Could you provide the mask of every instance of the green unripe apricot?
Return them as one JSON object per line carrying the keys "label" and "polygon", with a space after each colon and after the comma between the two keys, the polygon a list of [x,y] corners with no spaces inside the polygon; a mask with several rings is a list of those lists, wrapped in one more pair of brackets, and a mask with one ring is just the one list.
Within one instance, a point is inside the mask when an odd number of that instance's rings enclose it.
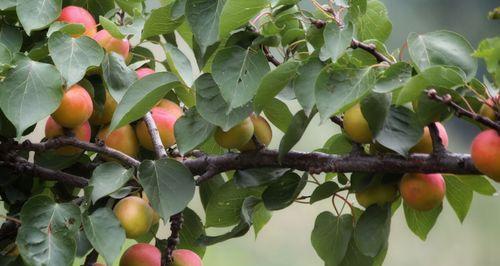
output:
{"label": "green unripe apricot", "polygon": [[[272,139],[272,130],[269,124],[264,117],[255,115],[252,115],[250,118],[253,124],[254,128],[254,134],[259,142],[265,146],[268,146]],[[256,148],[254,141],[251,138],[243,147],[239,148],[240,151],[244,151],[255,150]]]}
{"label": "green unripe apricot", "polygon": [[369,127],[368,123],[364,117],[361,110],[360,104],[356,104],[345,112],[344,117],[343,123],[345,132],[349,137],[352,140],[359,143],[368,143],[372,142],[373,138],[372,134]]}
{"label": "green unripe apricot", "polygon": [[243,147],[247,142],[251,140],[251,138],[254,133],[254,126],[250,118],[247,118],[237,125],[225,132],[221,128],[217,128],[214,137],[215,140],[221,147],[229,149],[238,149]]}
{"label": "green unripe apricot", "polygon": [[361,191],[356,193],[356,199],[360,205],[366,208],[373,204],[377,204],[382,205],[386,203],[391,202],[396,198],[397,194],[397,187],[393,184],[381,184],[377,185],[371,186]]}
{"label": "green unripe apricot", "polygon": [[130,196],[120,200],[114,207],[114,211],[115,215],[121,224],[125,231],[127,238],[135,239],[143,235],[148,232],[153,222],[153,210],[144,199],[134,196]]}

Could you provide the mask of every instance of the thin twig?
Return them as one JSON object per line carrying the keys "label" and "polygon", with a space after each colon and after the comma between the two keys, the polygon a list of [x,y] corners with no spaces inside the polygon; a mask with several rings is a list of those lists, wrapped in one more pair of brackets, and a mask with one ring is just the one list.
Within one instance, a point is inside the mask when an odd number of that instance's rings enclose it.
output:
{"label": "thin twig", "polygon": [[165,158],[168,156],[164,146],[163,145],[158,129],[152,116],[151,112],[148,112],[144,117],[143,119],[148,129],[149,134],[151,137],[155,152],[158,159]]}
{"label": "thin twig", "polygon": [[355,49],[359,48],[364,50],[369,53],[376,58],[377,62],[386,62],[389,64],[393,64],[392,60],[391,60],[387,57],[378,51],[377,50],[375,45],[373,44],[367,44],[359,41],[355,39],[354,38],[351,42],[351,49]]}
{"label": "thin twig", "polygon": [[430,123],[428,126],[429,131],[431,138],[433,147],[433,151],[432,154],[439,157],[447,153],[446,147],[444,146],[443,141],[439,133],[439,130],[436,123]]}
{"label": "thin twig", "polygon": [[262,46],[263,51],[268,61],[272,63],[273,65],[278,66],[281,64],[271,53],[268,47],[264,46]]}
{"label": "thin twig", "polygon": [[343,127],[343,119],[341,117],[337,116],[334,116],[330,117],[330,120],[334,123],[341,127],[342,129]]}
{"label": "thin twig", "polygon": [[21,224],[21,220],[20,220],[16,218],[0,214],[0,218],[2,218],[6,220],[10,220],[18,224]]}

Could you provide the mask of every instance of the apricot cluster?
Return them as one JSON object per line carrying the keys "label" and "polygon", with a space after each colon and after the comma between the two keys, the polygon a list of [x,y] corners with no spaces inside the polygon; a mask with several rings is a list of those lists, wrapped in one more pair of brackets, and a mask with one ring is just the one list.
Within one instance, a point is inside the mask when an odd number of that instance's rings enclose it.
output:
{"label": "apricot cluster", "polygon": [[[254,150],[257,148],[255,144],[257,142],[265,146],[268,146],[272,139],[272,130],[269,124],[265,118],[256,114],[252,114],[241,122],[227,131],[220,128],[217,128],[214,134],[214,139],[221,147],[229,149],[237,149],[243,152]],[[252,140],[252,136],[255,136],[256,141]]]}

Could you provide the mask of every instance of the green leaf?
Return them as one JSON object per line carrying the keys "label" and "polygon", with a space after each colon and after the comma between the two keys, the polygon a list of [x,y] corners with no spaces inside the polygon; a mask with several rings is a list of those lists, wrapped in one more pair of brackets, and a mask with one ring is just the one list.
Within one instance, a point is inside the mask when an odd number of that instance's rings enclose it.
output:
{"label": "green leaf", "polygon": [[101,16],[99,16],[99,22],[103,28],[103,29],[107,30],[112,37],[119,39],[123,39],[127,36],[122,33],[121,32],[118,26],[113,22],[105,17]]}
{"label": "green leaf", "polygon": [[330,181],[328,181],[316,187],[312,194],[311,195],[310,200],[310,204],[312,204],[316,202],[330,197],[339,190],[339,187],[337,183]]}
{"label": "green leaf", "polygon": [[2,73],[12,67],[11,65],[12,59],[13,61],[13,56],[10,50],[4,44],[0,42],[0,73]]}
{"label": "green leaf", "polygon": [[[349,22],[347,26],[340,28],[337,23],[332,22],[327,24],[323,32],[324,43],[321,54],[326,56],[332,60],[332,62],[336,62],[346,51],[350,46],[353,36],[354,31],[353,24]],[[328,58],[321,58],[325,60]]]}
{"label": "green leaf", "polygon": [[61,11],[62,5],[62,0],[17,0],[16,12],[19,20],[27,34],[30,35],[32,30],[37,30],[45,28],[52,22],[56,20],[59,16]]}
{"label": "green leaf", "polygon": [[434,66],[436,67],[431,67],[424,70],[419,74],[411,78],[403,87],[399,93],[396,104],[403,104],[411,101],[417,99],[420,95],[422,91],[431,87],[439,87],[443,88],[452,89],[458,86],[465,84],[464,77],[458,72],[454,69],[440,66]]}
{"label": "green leaf", "polygon": [[375,137],[375,140],[382,145],[402,155],[407,155],[409,149],[416,145],[423,134],[423,129],[419,122],[418,118],[415,113],[403,106],[391,106],[382,128]]}
{"label": "green leaf", "polygon": [[322,121],[324,121],[334,114],[337,114],[346,110],[371,90],[375,84],[376,80],[376,75],[374,70],[370,67],[361,69],[357,69],[336,67],[326,67],[321,71],[315,84],[315,94],[316,104]]}
{"label": "green leaf", "polygon": [[354,237],[351,237],[346,253],[343,259],[339,265],[344,266],[374,266],[374,258],[372,258],[363,254],[359,249],[356,244]]}
{"label": "green leaf", "polygon": [[17,0],[5,0],[1,2],[0,3],[0,10],[4,10],[15,7],[17,4]]}
{"label": "green leaf", "polygon": [[111,95],[117,102],[121,101],[128,88],[137,80],[137,74],[132,69],[128,68],[122,56],[113,52],[111,53],[106,53],[102,65],[103,79]]}
{"label": "green leaf", "polygon": [[300,62],[294,60],[290,60],[280,65],[264,76],[261,81],[254,99],[254,108],[257,113],[261,112],[265,107],[284,87],[297,75],[297,71],[300,65]]}
{"label": "green leaf", "polygon": [[173,74],[166,72],[158,72],[144,77],[141,79],[134,82],[127,90],[125,94],[119,103],[113,116],[110,126],[109,132],[113,131],[113,130],[136,120],[142,117],[161,99],[175,86],[179,84],[177,78]]}
{"label": "green leaf", "polygon": [[385,93],[393,91],[400,88],[411,78],[412,70],[412,66],[405,62],[397,62],[388,68],[378,76],[377,81],[373,90],[375,92],[381,93]]}
{"label": "green leaf", "polygon": [[83,36],[78,38],[74,38],[60,32],[55,32],[50,37],[48,41],[48,46],[50,54],[56,66],[64,79],[65,79],[68,87],[80,81],[85,75],[88,68],[92,66],[99,66],[103,59],[104,54],[103,50],[97,42],[87,36]]}
{"label": "green leaf", "polygon": [[446,197],[448,201],[454,210],[461,223],[463,222],[469,210],[473,197],[473,190],[462,183],[456,176],[452,175],[443,175],[446,183]]}
{"label": "green leaf", "polygon": [[211,196],[206,209],[206,227],[225,227],[237,224],[240,219],[240,212],[244,199],[250,196],[260,196],[262,189],[260,188],[238,188],[232,180],[230,180],[223,185]]}
{"label": "green leaf", "polygon": [[195,39],[200,46],[204,51],[209,46],[217,42],[219,34],[219,21],[221,12],[225,2],[224,0],[212,0],[208,1],[204,0],[186,0],[186,17]]}
{"label": "green leaf", "polygon": [[325,265],[337,265],[342,261],[347,251],[348,246],[353,230],[353,218],[351,215],[345,214],[339,217],[333,215],[332,213],[325,211],[318,215],[315,221],[315,224],[311,234],[311,242],[316,252],[323,261],[325,261]]}
{"label": "green leaf", "polygon": [[271,218],[272,216],[272,212],[268,211],[265,206],[262,202],[259,202],[258,204],[254,206],[252,217],[252,223],[254,230],[255,236],[256,238],[258,234]]}
{"label": "green leaf", "polygon": [[491,196],[495,194],[497,192],[494,186],[492,186],[490,182],[485,176],[477,175],[456,175],[457,178],[465,185],[469,187],[476,192],[484,195]]}
{"label": "green leaf", "polygon": [[250,115],[252,111],[252,105],[248,104],[242,107],[231,110],[229,104],[226,103],[220,93],[219,87],[217,85],[210,74],[203,74],[195,81],[196,95],[196,104],[198,112],[203,118],[211,123],[216,125],[227,131],[228,130],[239,123]]}
{"label": "green leaf", "polygon": [[87,238],[94,248],[105,260],[108,265],[112,265],[113,263],[120,254],[121,248],[125,240],[125,232],[117,219],[111,209],[104,207],[96,210],[91,214],[83,213],[82,216],[83,227]]}
{"label": "green leaf", "polygon": [[207,180],[206,180],[199,185],[199,192],[200,200],[203,206],[203,208],[205,211],[207,207],[211,197],[215,194],[220,187],[225,184],[224,178],[219,174]]}
{"label": "green leaf", "polygon": [[238,46],[232,46],[218,51],[214,58],[212,65],[212,77],[219,86],[221,95],[229,105],[231,109],[241,106],[249,102],[257,92],[261,80],[269,70],[269,65],[264,54],[260,51],[256,52],[250,48],[244,49]]}
{"label": "green leaf", "polygon": [[197,240],[200,236],[205,234],[205,230],[202,222],[200,218],[194,211],[187,207],[183,212],[183,222],[182,227],[179,233],[180,242],[177,246],[178,249],[186,249],[190,250],[194,252],[200,256],[202,259],[206,251],[206,247],[199,244]]}
{"label": "green leaf", "polygon": [[265,167],[263,168],[255,168],[243,170],[239,170],[234,173],[233,179],[237,186],[244,188],[251,187],[255,187],[269,184],[279,179],[284,173],[289,170],[285,168],[269,168]]}
{"label": "green leaf", "polygon": [[498,85],[500,82],[500,66],[498,63],[500,60],[500,37],[495,37],[493,38],[485,39],[480,42],[478,48],[473,54],[474,57],[482,58],[485,61],[488,72],[493,76]]}
{"label": "green leaf", "polygon": [[419,211],[415,210],[408,206],[403,202],[404,213],[406,220],[408,226],[414,234],[418,236],[421,240],[425,241],[428,234],[436,222],[437,219],[442,210],[442,204],[435,208],[429,211]]}
{"label": "green leaf", "polygon": [[174,18],[172,15],[172,4],[166,6],[155,9],[153,9],[150,15],[145,22],[143,31],[141,36],[141,40],[143,40],[154,36],[171,33],[179,26],[181,25],[184,19],[184,15],[178,18]]}
{"label": "green leaf", "polygon": [[375,257],[387,244],[390,231],[391,209],[390,211],[389,205],[382,207],[376,204],[374,204],[366,209],[358,220],[354,232],[354,238],[357,246],[362,253],[370,257]]}
{"label": "green leaf", "polygon": [[21,30],[15,27],[6,24],[2,24],[1,26],[0,24],[0,43],[3,43],[12,53],[19,52],[21,48],[23,41],[23,36]]}
{"label": "green leaf", "polygon": [[279,180],[272,184],[267,187],[264,191],[262,195],[262,199],[266,208],[269,210],[279,210],[287,207],[292,204],[297,197],[304,188],[307,182],[308,174],[306,173],[301,177],[295,173],[289,172],[281,176]]}
{"label": "green leaf", "polygon": [[[143,11],[142,4],[143,0],[115,0],[116,4],[127,13],[131,15],[132,15],[137,12],[141,12]],[[103,0],[98,0],[101,1]]]}
{"label": "green leaf", "polygon": [[342,155],[350,153],[352,149],[352,143],[349,138],[344,134],[340,133],[342,134],[338,134],[334,135],[327,140],[324,145],[322,151],[323,152],[330,154],[335,154]]}
{"label": "green leaf", "polygon": [[390,111],[391,97],[389,94],[372,93],[367,96],[361,100],[360,104],[363,117],[367,120],[371,132],[375,137],[383,129],[386,119]]}
{"label": "green leaf", "polygon": [[280,130],[285,133],[287,130],[292,120],[293,116],[290,111],[287,105],[281,101],[275,98],[274,98],[264,107],[263,111],[268,120],[275,126]]}
{"label": "green leaf", "polygon": [[166,61],[169,67],[170,71],[177,75],[188,87],[192,86],[194,82],[193,70],[190,62],[186,55],[179,49],[170,43],[165,44],[166,57]]}
{"label": "green leaf", "polygon": [[226,0],[220,16],[219,35],[221,39],[229,35],[231,31],[236,29],[245,24],[253,17],[269,4],[267,0],[254,0],[250,1],[240,0]]}
{"label": "green leaf", "polygon": [[80,35],[84,33],[85,31],[85,27],[83,24],[77,23],[71,23],[69,24],[64,22],[56,21],[51,24],[47,32],[47,37],[50,37],[53,33],[57,32],[61,32],[70,35]]}
{"label": "green leaf", "polygon": [[279,160],[281,161],[286,154],[290,151],[301,138],[310,122],[316,113],[312,113],[309,117],[305,115],[304,110],[300,110],[302,111],[297,112],[292,119],[288,128],[280,142],[279,149]]}
{"label": "green leaf", "polygon": [[0,84],[0,106],[6,117],[10,120],[17,130],[17,135],[21,136],[22,132],[29,127],[49,115],[57,109],[62,98],[62,80],[60,74],[54,66],[48,64],[36,62],[24,57],[20,57],[16,62],[17,67],[9,72],[4,80]]}
{"label": "green leaf", "polygon": [[433,66],[451,66],[458,67],[466,73],[466,79],[470,80],[475,76],[477,69],[477,59],[472,57],[473,49],[469,42],[462,36],[454,32],[441,30],[424,34],[410,33],[407,40],[409,53],[411,58],[419,71],[423,71]]}
{"label": "green leaf", "polygon": [[153,208],[158,211],[161,217],[166,221],[174,214],[181,212],[193,198],[195,189],[195,182],[192,174],[183,164],[173,159],[166,158],[154,161],[148,160],[143,161],[140,166],[138,171],[139,181],[147,195]]}
{"label": "green leaf", "polygon": [[356,33],[359,39],[363,41],[369,39],[376,39],[382,42],[385,42],[391,34],[392,25],[389,19],[387,10],[384,4],[377,0],[369,0],[367,3],[366,13],[357,19],[355,25],[356,29]]}
{"label": "green leaf", "polygon": [[193,108],[188,110],[185,114],[176,121],[174,128],[175,137],[179,151],[183,154],[197,147],[211,137],[215,129],[215,126],[209,123],[201,117],[195,108]]}
{"label": "green leaf", "polygon": [[[298,73],[292,83],[293,88],[296,96],[299,103],[303,108],[306,115],[310,115],[311,112],[315,104],[314,91],[314,85],[317,78],[321,70],[324,66],[322,62],[318,58],[314,57],[314,58],[309,59],[306,63],[301,65],[297,70]],[[267,105],[264,109],[264,112],[266,112]]]}
{"label": "green leaf", "polygon": [[107,162],[98,166],[93,172],[88,186],[91,187],[90,197],[93,203],[105,196],[106,196],[118,190],[128,182],[133,176],[133,168],[127,169],[115,162]]}

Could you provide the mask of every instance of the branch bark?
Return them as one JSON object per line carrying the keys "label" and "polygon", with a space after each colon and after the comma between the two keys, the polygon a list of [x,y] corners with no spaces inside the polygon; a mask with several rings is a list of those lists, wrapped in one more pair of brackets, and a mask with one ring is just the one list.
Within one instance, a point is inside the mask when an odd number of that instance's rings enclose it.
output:
{"label": "branch bark", "polygon": [[433,155],[438,156],[442,156],[442,155],[447,153],[446,147],[444,146],[443,141],[440,136],[438,127],[437,127],[436,123],[430,123],[428,126],[429,132],[431,137],[433,148]]}
{"label": "branch bark", "polygon": [[364,50],[371,54],[376,58],[377,62],[386,62],[390,64],[394,63],[387,57],[378,51],[377,50],[375,45],[373,44],[366,44],[355,39],[354,38],[351,42],[351,49],[355,49],[359,48]]}

